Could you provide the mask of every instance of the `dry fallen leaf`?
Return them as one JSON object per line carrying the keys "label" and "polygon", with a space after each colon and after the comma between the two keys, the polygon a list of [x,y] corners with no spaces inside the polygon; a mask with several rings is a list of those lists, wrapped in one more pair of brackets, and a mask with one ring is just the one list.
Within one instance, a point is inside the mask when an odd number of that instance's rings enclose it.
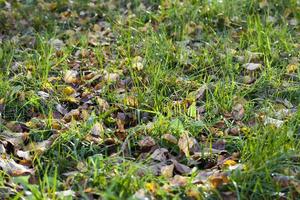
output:
{"label": "dry fallen leaf", "polygon": [[247,63],[243,65],[248,71],[254,71],[258,69],[261,69],[263,67],[262,64],[258,63]]}
{"label": "dry fallen leaf", "polygon": [[181,176],[179,175],[175,175],[170,181],[170,185],[176,187],[182,187],[186,185],[187,185],[188,181],[188,177]]}
{"label": "dry fallen leaf", "polygon": [[133,58],[132,61],[132,68],[138,70],[136,71],[141,71],[144,67],[142,61],[143,63],[143,58],[139,56],[137,56]]}
{"label": "dry fallen leaf", "polygon": [[286,71],[288,74],[297,73],[298,68],[298,64],[290,64],[286,67]]}
{"label": "dry fallen leaf", "polygon": [[244,116],[244,112],[245,112],[244,108],[242,104],[238,104],[234,106],[232,111],[232,115],[235,120],[241,120]]}
{"label": "dry fallen leaf", "polygon": [[100,137],[104,131],[103,125],[101,123],[97,122],[96,122],[92,128],[91,131],[91,135],[95,137]]}
{"label": "dry fallen leaf", "polygon": [[170,134],[164,134],[163,136],[162,134],[162,139],[163,139],[171,143],[176,144],[178,143],[178,141],[176,137]]}
{"label": "dry fallen leaf", "polygon": [[10,158],[6,159],[4,159],[0,157],[0,168],[2,168],[2,170],[6,172],[12,176],[20,176],[24,175],[33,174],[34,170],[27,167],[19,164],[14,161],[14,160]]}
{"label": "dry fallen leaf", "polygon": [[285,121],[276,119],[269,117],[265,117],[264,120],[264,125],[266,125],[270,124],[276,126],[277,128],[281,127],[284,123],[284,122]]}
{"label": "dry fallen leaf", "polygon": [[167,160],[168,150],[164,148],[159,148],[155,150],[150,157],[154,160],[159,161],[165,161]]}
{"label": "dry fallen leaf", "polygon": [[173,162],[175,169],[176,172],[183,175],[188,174],[191,172],[191,169],[187,166],[183,164],[182,164],[177,161],[173,159],[171,161]]}
{"label": "dry fallen leaf", "polygon": [[224,168],[225,167],[228,167],[236,165],[238,163],[236,161],[229,159],[227,160],[223,163]]}
{"label": "dry fallen leaf", "polygon": [[200,152],[200,146],[194,137],[189,137],[187,132],[184,132],[181,136],[178,142],[178,145],[181,151],[188,157],[192,154],[196,152]]}
{"label": "dry fallen leaf", "polygon": [[63,89],[63,94],[67,96],[70,95],[74,94],[76,92],[75,89],[70,86],[68,86]]}
{"label": "dry fallen leaf", "polygon": [[78,73],[78,72],[74,70],[67,70],[65,73],[64,77],[64,81],[69,84],[76,83],[78,82],[78,77],[77,79]]}
{"label": "dry fallen leaf", "polygon": [[152,137],[148,136],[144,138],[138,142],[139,147],[143,150],[150,150],[151,148],[152,147],[156,145],[154,144],[156,144],[154,139]]}
{"label": "dry fallen leaf", "polygon": [[165,177],[165,178],[169,178],[173,177],[174,165],[175,164],[170,164],[172,165],[167,165],[162,167],[161,170],[161,175]]}
{"label": "dry fallen leaf", "polygon": [[115,82],[119,79],[120,75],[116,73],[110,73],[106,72],[103,78],[104,78],[105,81],[110,82]]}
{"label": "dry fallen leaf", "polygon": [[213,188],[216,188],[222,185],[223,184],[225,184],[229,182],[228,177],[223,173],[217,173],[219,174],[215,174],[209,177],[208,179],[210,183]]}

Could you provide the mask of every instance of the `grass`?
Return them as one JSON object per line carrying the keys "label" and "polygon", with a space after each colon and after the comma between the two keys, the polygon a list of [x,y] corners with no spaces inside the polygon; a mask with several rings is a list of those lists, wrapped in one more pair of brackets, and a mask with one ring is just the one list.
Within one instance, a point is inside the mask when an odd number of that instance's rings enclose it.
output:
{"label": "grass", "polygon": [[[300,81],[299,59],[300,39],[299,35],[300,5],[297,0],[271,0],[264,7],[263,1],[250,0],[200,1],[101,1],[95,3],[77,0],[72,3],[65,1],[40,1],[10,2],[10,9],[4,1],[0,1],[0,23],[2,27],[0,49],[0,99],[6,107],[1,112],[0,131],[7,130],[7,122],[14,121],[26,124],[29,128],[29,141],[42,142],[55,133],[59,133],[59,137],[42,155],[34,153],[33,165],[36,171],[34,184],[25,177],[13,177],[0,170],[0,187],[6,188],[8,182],[21,185],[26,189],[16,189],[11,198],[19,199],[27,191],[31,192],[27,199],[60,199],[56,192],[72,189],[79,198],[134,199],[133,195],[140,189],[144,189],[157,199],[223,199],[225,190],[233,192],[237,199],[280,199],[280,193],[288,199],[300,198],[293,184],[282,186],[274,177],[278,174],[300,179],[299,151],[300,97]],[[179,147],[166,144],[160,139],[163,134],[171,133],[178,138],[186,130],[199,141],[201,146],[209,146],[221,139],[226,140],[226,150],[230,153],[239,152],[241,156],[239,162],[244,165],[244,170],[230,171],[230,183],[210,191],[192,183],[191,175],[186,186],[168,190],[163,187],[171,181],[161,176],[154,176],[148,169],[148,160],[138,159],[138,141],[145,135],[150,135],[162,146],[179,155]],[[56,130],[53,125],[56,120],[56,104],[64,105],[69,110],[80,108],[81,119],[72,118],[63,129]],[[101,79],[85,81],[85,86],[81,88],[82,83],[68,84],[61,80],[68,69],[75,69],[83,80],[88,72],[101,73]],[[86,140],[95,122],[102,122],[105,126],[102,140],[114,138],[115,144],[98,144]],[[111,153],[118,152],[124,143],[120,131],[118,113],[126,113],[125,127],[128,153],[111,156]],[[282,108],[293,110],[292,114],[283,118],[284,124],[279,127],[263,124],[266,117],[276,118]],[[239,124],[226,117],[238,102],[244,106],[245,113]],[[81,98],[70,99],[63,89],[72,86],[81,97],[84,92],[92,97],[85,108]],[[249,62],[262,63],[264,68],[253,72],[246,71],[242,65]],[[238,127],[242,130],[238,135],[226,134],[226,128]],[[204,85],[208,86],[204,98],[197,98],[197,90]],[[122,82],[103,78],[106,73],[117,74]],[[62,40],[63,46],[57,50],[51,41],[57,39]],[[290,63],[295,63],[299,67],[291,73],[287,72]],[[250,84],[244,82],[246,76],[255,77],[255,81]],[[39,91],[45,91],[50,97],[43,98]],[[190,191],[197,191],[197,197],[191,197]],[[109,104],[104,109],[103,99]],[[199,114],[199,108],[203,108],[205,112]],[[220,120],[225,126],[218,127]],[[293,24],[293,20],[298,20],[298,24]],[[139,175],[142,168],[144,175]]]}

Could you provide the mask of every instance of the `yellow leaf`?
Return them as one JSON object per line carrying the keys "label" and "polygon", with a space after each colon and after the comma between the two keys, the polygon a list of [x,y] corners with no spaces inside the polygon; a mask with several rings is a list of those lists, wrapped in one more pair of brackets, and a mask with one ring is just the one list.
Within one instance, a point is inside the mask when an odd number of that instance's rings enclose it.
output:
{"label": "yellow leaf", "polygon": [[223,164],[224,168],[225,167],[233,166],[237,164],[236,161],[232,160],[228,159],[230,160],[226,160]]}
{"label": "yellow leaf", "polygon": [[156,193],[157,189],[157,187],[156,183],[152,182],[148,183],[147,184],[146,182],[145,187],[148,191],[152,193]]}
{"label": "yellow leaf", "polygon": [[296,73],[298,69],[298,65],[296,64],[289,64],[286,69],[286,72],[289,74]]}
{"label": "yellow leaf", "polygon": [[125,97],[124,102],[125,105],[133,107],[137,107],[138,105],[138,99],[136,97],[132,96],[127,96],[129,97]]}
{"label": "yellow leaf", "polygon": [[213,175],[209,177],[209,179],[210,183],[213,188],[216,188],[223,184],[225,184],[229,182],[228,177],[224,174],[216,174],[218,175]]}
{"label": "yellow leaf", "polygon": [[68,98],[67,96],[64,100],[64,101],[72,103],[79,103],[79,100],[74,97],[70,96]]}
{"label": "yellow leaf", "polygon": [[70,86],[68,86],[63,89],[63,93],[66,95],[71,95],[75,93],[75,90]]}

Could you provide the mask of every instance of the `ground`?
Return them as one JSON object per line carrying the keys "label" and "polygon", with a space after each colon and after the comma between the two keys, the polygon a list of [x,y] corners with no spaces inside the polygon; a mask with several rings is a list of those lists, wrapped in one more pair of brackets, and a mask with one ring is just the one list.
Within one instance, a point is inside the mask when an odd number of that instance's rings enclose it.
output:
{"label": "ground", "polygon": [[92,1],[76,0],[72,1],[62,0],[51,1],[39,0],[10,1],[0,0],[0,199],[232,199],[300,199],[300,72],[299,68],[300,46],[300,2],[296,0],[176,0]]}

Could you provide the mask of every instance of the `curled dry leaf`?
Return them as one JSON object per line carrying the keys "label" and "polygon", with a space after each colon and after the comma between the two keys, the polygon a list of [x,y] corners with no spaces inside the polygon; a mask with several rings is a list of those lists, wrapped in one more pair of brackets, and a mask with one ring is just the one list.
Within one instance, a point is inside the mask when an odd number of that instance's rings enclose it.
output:
{"label": "curled dry leaf", "polygon": [[41,98],[45,100],[49,98],[50,97],[49,93],[42,91],[38,91],[37,93]]}
{"label": "curled dry leaf", "polygon": [[64,79],[65,83],[71,84],[73,83],[77,83],[78,81],[78,77],[77,79],[78,73],[78,72],[74,70],[68,70],[65,72]]}
{"label": "curled dry leaf", "polygon": [[197,91],[196,98],[196,100],[203,100],[205,96],[206,91],[208,88],[208,86],[206,85],[201,86]]}
{"label": "curled dry leaf", "polygon": [[33,174],[34,170],[27,167],[19,164],[14,161],[14,160],[10,158],[6,159],[4,159],[0,157],[0,168],[4,171],[12,176],[20,176],[24,175]]}
{"label": "curled dry leaf", "polygon": [[176,137],[171,134],[164,134],[163,136],[162,134],[162,139],[163,139],[171,143],[176,144],[178,143],[178,141]]}
{"label": "curled dry leaf", "polygon": [[178,142],[178,145],[181,151],[188,157],[192,154],[193,154],[200,151],[200,146],[194,137],[189,137],[187,132],[184,132],[181,136]]}
{"label": "curled dry leaf", "polygon": [[3,144],[1,142],[0,145],[0,154],[2,154],[6,153],[6,150]]}
{"label": "curled dry leaf", "polygon": [[217,173],[219,174],[215,174],[209,177],[208,179],[210,183],[213,188],[216,188],[224,184],[230,183],[229,182],[229,180],[226,174],[222,173]]}
{"label": "curled dry leaf", "polygon": [[148,136],[144,138],[138,142],[139,147],[143,150],[150,150],[151,148],[152,147],[156,145],[155,141],[152,137]]}
{"label": "curled dry leaf", "polygon": [[57,104],[56,106],[56,110],[61,114],[64,115],[68,113],[67,109],[62,106],[61,104]]}

